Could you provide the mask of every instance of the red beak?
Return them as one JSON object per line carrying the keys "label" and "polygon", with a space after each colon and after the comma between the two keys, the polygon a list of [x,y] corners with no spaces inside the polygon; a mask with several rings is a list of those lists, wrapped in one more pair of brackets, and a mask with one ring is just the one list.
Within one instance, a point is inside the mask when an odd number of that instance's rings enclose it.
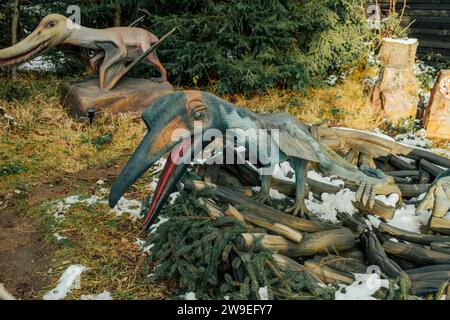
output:
{"label": "red beak", "polygon": [[173,149],[166,162],[161,174],[148,211],[144,220],[144,226],[146,230],[153,222],[156,218],[163,205],[176,186],[176,184],[187,168],[187,164],[182,161],[183,156],[187,154],[187,152],[190,148],[191,142],[189,138],[180,143]]}

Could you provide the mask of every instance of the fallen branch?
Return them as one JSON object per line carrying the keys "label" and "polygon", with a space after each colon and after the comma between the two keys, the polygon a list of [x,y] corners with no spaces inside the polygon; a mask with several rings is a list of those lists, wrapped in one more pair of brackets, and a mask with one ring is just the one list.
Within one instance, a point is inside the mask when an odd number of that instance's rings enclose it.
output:
{"label": "fallen branch", "polygon": [[387,253],[415,262],[419,264],[425,265],[432,264],[450,264],[450,255],[440,252],[426,249],[420,246],[416,245],[386,241],[383,246]]}
{"label": "fallen branch", "polygon": [[354,239],[350,230],[342,228],[342,229],[331,230],[313,233],[314,234],[305,234],[302,243],[295,243],[286,239],[284,237],[266,234],[248,233],[241,234],[241,237],[237,239],[237,246],[243,249],[250,249],[254,247],[257,249],[267,249],[274,250],[275,253],[279,253],[291,257],[299,257],[312,256],[316,254],[322,254],[332,252],[336,252],[348,250],[352,248],[354,244]]}
{"label": "fallen branch", "polygon": [[195,191],[207,190],[211,192],[214,197],[219,199],[224,202],[243,207],[255,214],[263,217],[271,219],[294,229],[305,232],[315,232],[334,229],[338,229],[341,227],[335,225],[312,221],[296,217],[285,213],[240,194],[241,193],[236,192],[230,188],[210,183],[206,183],[202,181],[192,180],[187,180],[184,186],[186,190],[197,190]]}
{"label": "fallen branch", "polygon": [[450,236],[442,236],[422,234],[406,231],[387,224],[382,222],[379,225],[377,230],[382,233],[387,234],[393,237],[418,244],[426,245],[430,245],[430,243],[435,242],[450,242]]}
{"label": "fallen branch", "polygon": [[330,283],[337,282],[347,284],[351,284],[355,280],[353,275],[351,273],[337,270],[331,267],[325,265],[321,265],[321,264],[313,260],[309,260],[304,262],[304,267],[324,282],[328,284]]}

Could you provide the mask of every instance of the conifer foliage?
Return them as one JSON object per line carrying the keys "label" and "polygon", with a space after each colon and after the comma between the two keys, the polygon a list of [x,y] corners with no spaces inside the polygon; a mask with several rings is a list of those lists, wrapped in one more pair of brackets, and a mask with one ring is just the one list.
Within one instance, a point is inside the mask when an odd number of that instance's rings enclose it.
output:
{"label": "conifer foliage", "polygon": [[[149,231],[148,243],[150,250],[149,265],[156,265],[156,270],[143,270],[150,281],[160,278],[168,277],[177,279],[179,284],[179,294],[194,291],[198,299],[260,299],[261,297],[260,288],[266,288],[269,298],[288,299],[330,299],[334,297],[335,288],[331,286],[326,288],[320,287],[315,279],[307,272],[291,272],[280,269],[273,259],[271,252],[267,250],[242,252],[236,249],[233,242],[237,236],[248,230],[246,225],[232,218],[225,216],[213,219],[207,214],[207,209],[198,202],[198,197],[208,197],[207,192],[200,193],[188,193],[180,190],[180,196],[170,205],[166,205],[161,213],[164,223],[154,224]],[[149,203],[150,197],[141,212],[146,212]],[[265,232],[262,228],[259,232]]]}
{"label": "conifer foliage", "polygon": [[167,67],[172,81],[179,84],[213,85],[213,89],[220,93],[241,92],[247,93],[261,91],[273,87],[299,89],[318,84],[333,69],[351,62],[360,53],[366,32],[366,27],[361,2],[357,0],[234,0],[230,1],[212,0],[184,0],[178,1],[156,0],[144,5],[150,14],[148,28],[158,35],[163,34],[173,26],[178,27],[178,32],[161,47],[159,54]]}

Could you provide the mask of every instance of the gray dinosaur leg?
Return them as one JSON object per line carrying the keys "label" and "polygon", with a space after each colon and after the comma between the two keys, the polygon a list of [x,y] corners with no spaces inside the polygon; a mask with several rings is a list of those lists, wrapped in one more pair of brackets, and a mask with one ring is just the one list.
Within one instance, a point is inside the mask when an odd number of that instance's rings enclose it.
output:
{"label": "gray dinosaur leg", "polygon": [[304,201],[306,194],[306,187],[307,175],[308,161],[298,158],[293,158],[293,164],[295,173],[296,191],[295,201],[294,205],[286,209],[286,212],[292,213],[294,215],[301,214],[299,215],[303,217],[306,213],[307,216],[311,216],[312,214],[306,207]]}
{"label": "gray dinosaur leg", "polygon": [[260,191],[255,194],[253,198],[258,201],[264,203],[270,200],[269,196],[272,177],[271,175],[262,175],[261,182],[261,187]]}

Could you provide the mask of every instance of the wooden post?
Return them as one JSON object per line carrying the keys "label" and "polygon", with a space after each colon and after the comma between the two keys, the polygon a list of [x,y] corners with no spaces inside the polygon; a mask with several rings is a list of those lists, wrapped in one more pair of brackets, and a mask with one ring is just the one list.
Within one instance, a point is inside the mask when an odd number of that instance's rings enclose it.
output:
{"label": "wooden post", "polygon": [[431,92],[429,103],[425,109],[423,118],[423,122],[429,137],[450,140],[450,70],[441,70],[434,86]]}
{"label": "wooden post", "polygon": [[397,124],[400,119],[410,117],[415,117],[419,100],[419,84],[413,72],[413,67],[418,43],[417,39],[410,39],[404,40],[384,38],[380,52],[380,59],[383,64],[383,70],[372,94],[372,105],[376,113],[382,110],[393,123]]}

